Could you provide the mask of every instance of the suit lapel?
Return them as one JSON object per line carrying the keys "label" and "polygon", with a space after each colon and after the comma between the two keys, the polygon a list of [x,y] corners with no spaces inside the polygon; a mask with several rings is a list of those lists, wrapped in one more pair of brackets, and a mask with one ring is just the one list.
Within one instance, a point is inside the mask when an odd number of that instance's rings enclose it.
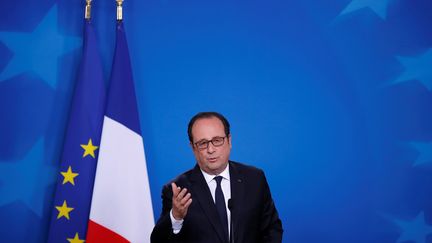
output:
{"label": "suit lapel", "polygon": [[196,198],[205,214],[217,233],[222,242],[226,242],[223,230],[216,207],[212,198],[211,193],[202,173],[197,165],[192,172],[191,177],[192,188],[193,188],[192,198]]}
{"label": "suit lapel", "polygon": [[244,195],[244,185],[243,181],[244,179],[239,169],[235,164],[230,161],[229,163],[230,167],[230,173],[231,193],[232,211],[231,220],[233,220],[233,226],[234,236],[237,240],[238,239],[240,231],[239,230],[239,210],[243,204],[244,206],[243,197],[244,199],[243,193]]}

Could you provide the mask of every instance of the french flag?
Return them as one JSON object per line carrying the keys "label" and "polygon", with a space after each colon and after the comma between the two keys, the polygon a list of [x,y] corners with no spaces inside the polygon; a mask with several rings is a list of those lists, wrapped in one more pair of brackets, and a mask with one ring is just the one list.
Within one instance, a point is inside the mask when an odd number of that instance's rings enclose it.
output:
{"label": "french flag", "polygon": [[144,149],[140,126],[132,73],[127,42],[122,21],[118,21],[116,28],[116,46],[111,76],[111,81],[107,100],[107,104],[102,131],[99,155],[92,198],[87,236],[87,243],[107,242],[111,243],[124,242],[150,242],[150,235],[154,225],[154,219]]}

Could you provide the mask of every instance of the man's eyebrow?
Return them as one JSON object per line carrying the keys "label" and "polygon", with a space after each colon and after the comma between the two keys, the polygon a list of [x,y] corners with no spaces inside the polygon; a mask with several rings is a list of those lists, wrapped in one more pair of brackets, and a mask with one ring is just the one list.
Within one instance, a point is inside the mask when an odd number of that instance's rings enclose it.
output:
{"label": "man's eyebrow", "polygon": [[210,139],[209,140],[204,138],[200,140],[196,141],[199,142],[204,141],[208,141],[212,140],[216,138],[221,138],[224,136],[215,136]]}

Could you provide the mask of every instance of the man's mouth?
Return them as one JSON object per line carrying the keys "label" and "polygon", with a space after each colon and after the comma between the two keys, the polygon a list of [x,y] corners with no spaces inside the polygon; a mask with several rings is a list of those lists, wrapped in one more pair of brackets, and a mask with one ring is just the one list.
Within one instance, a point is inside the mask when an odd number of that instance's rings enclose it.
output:
{"label": "man's mouth", "polygon": [[216,162],[218,158],[216,157],[212,158],[208,158],[207,160],[212,163]]}

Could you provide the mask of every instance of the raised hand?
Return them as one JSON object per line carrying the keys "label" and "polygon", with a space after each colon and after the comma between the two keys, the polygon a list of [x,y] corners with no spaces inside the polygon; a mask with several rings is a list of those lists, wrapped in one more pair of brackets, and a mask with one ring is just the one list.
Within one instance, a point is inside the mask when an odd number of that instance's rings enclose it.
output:
{"label": "raised hand", "polygon": [[185,188],[182,189],[175,184],[176,183],[171,183],[173,196],[172,199],[172,213],[175,219],[179,220],[184,219],[184,218],[187,214],[188,208],[192,202],[191,194],[187,192],[187,189]]}

